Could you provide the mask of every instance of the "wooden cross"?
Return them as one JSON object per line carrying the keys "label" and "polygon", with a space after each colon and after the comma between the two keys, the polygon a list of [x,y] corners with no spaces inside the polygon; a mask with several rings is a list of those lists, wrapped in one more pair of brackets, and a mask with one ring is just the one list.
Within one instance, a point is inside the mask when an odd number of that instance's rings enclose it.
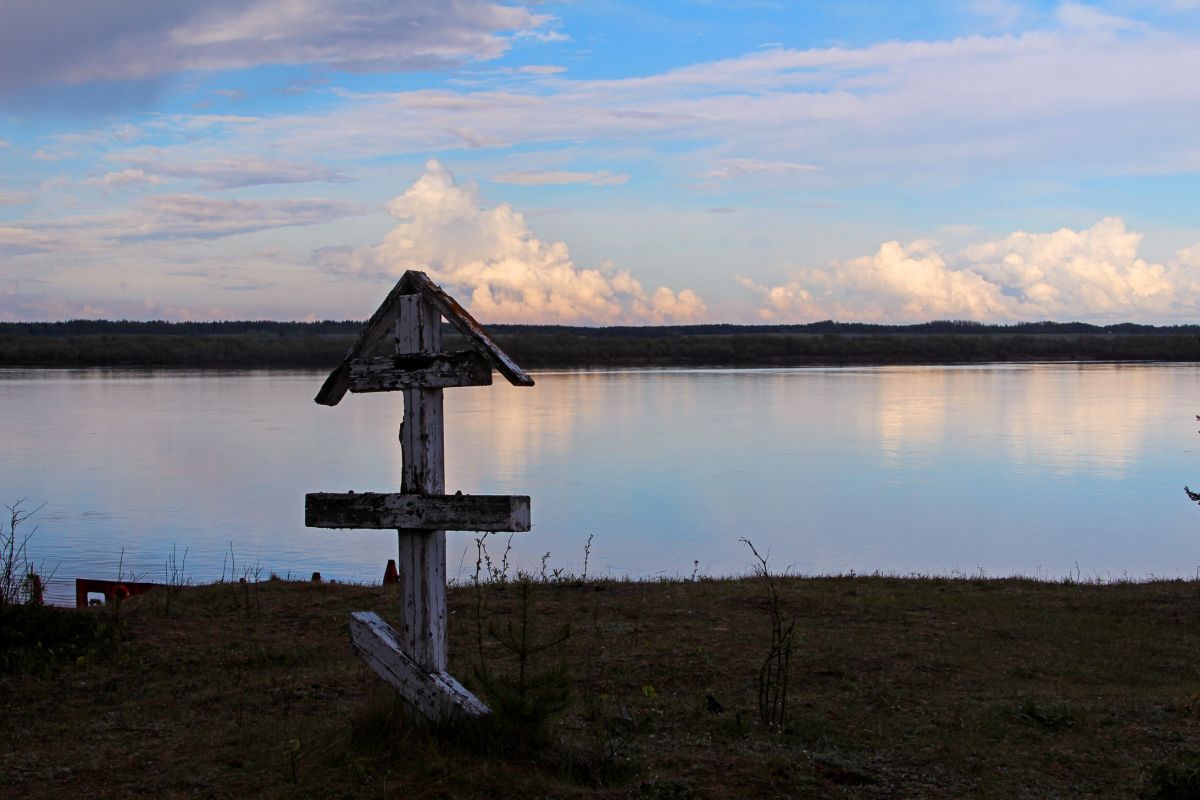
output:
{"label": "wooden cross", "polygon": [[[534,381],[491,341],[477,321],[421,271],[406,271],[359,335],[343,362],[328,376],[315,402],[335,406],[347,392],[403,391],[404,413],[401,430],[402,472],[400,493],[314,493],[306,495],[307,527],[398,529],[398,565],[402,620],[399,632],[372,612],[353,612],[350,625],[353,644],[362,659],[402,694],[421,713],[432,720],[455,714],[484,715],[489,709],[447,673],[445,530],[496,531],[529,531],[531,498],[524,496],[445,495],[442,388],[491,384],[493,366],[515,385],[532,386]],[[455,353],[441,352],[441,320],[444,315],[474,349]],[[396,354],[371,357],[369,353],[392,335]]]}

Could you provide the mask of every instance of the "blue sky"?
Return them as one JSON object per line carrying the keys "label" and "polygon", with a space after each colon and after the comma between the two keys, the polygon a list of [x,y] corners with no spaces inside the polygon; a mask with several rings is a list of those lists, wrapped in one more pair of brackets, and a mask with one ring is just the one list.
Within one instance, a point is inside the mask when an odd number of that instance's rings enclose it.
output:
{"label": "blue sky", "polygon": [[1200,318],[1200,1],[1118,0],[1103,3],[943,2],[766,2],[410,3],[325,0],[218,0],[202,4],[11,0],[0,7],[0,319],[363,318],[405,267],[424,268],[484,320],[589,324],[842,320],[903,322],[945,318],[1177,322]]}

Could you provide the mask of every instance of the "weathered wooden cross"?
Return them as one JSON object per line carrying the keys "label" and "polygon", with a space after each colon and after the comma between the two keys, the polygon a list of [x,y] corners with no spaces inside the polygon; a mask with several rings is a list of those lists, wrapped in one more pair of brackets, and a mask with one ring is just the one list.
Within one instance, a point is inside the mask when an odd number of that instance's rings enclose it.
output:
{"label": "weathered wooden cross", "polygon": [[[306,494],[307,527],[397,529],[399,533],[399,585],[403,624],[398,632],[372,612],[353,612],[350,623],[352,641],[361,658],[405,697],[418,712],[431,719],[488,713],[488,708],[447,673],[446,576],[445,530],[494,531],[528,531],[530,527],[530,497],[444,494],[443,387],[491,385],[493,366],[516,386],[532,386],[534,381],[493,343],[476,320],[421,271],[406,271],[363,329],[342,363],[330,374],[315,399],[318,404],[335,406],[347,392],[403,391],[404,413],[400,436],[402,451],[401,493]],[[444,315],[473,348],[455,353],[441,353],[441,319]],[[391,335],[394,339],[395,355],[369,355]]]}

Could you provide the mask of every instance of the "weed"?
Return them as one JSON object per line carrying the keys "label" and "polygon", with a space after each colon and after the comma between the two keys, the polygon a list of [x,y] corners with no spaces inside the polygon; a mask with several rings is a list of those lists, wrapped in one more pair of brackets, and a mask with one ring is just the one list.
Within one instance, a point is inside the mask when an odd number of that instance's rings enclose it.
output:
{"label": "weed", "polygon": [[230,541],[230,546],[224,557],[220,582],[224,583],[226,579],[227,569],[230,581],[236,580],[241,592],[241,604],[247,618],[251,615],[252,610],[257,614],[261,615],[261,598],[258,591],[264,569],[260,560],[256,560],[252,565],[243,566],[240,574],[238,573],[237,560],[234,545]]}
{"label": "weed", "polygon": [[45,576],[38,576],[28,552],[28,544],[39,528],[36,524],[28,530],[22,529],[28,520],[42,508],[44,504],[32,509],[22,508],[26,500],[22,499],[5,507],[9,513],[9,521],[7,527],[0,521],[0,608],[26,603],[35,599],[39,588],[44,582]]}
{"label": "weed", "polygon": [[769,570],[767,559],[760,555],[751,542],[745,538],[740,538],[747,545],[758,562],[754,568],[755,574],[761,578],[767,590],[767,605],[771,626],[768,652],[759,669],[757,684],[758,692],[758,711],[760,720],[766,727],[782,731],[786,721],[790,668],[795,620],[784,621],[781,604],[776,585]]}
{"label": "weed", "polygon": [[485,582],[504,585],[509,579],[509,565],[508,560],[511,552],[512,534],[508,538],[504,551],[498,563],[493,562],[490,554],[485,545],[485,535],[476,539],[477,549],[477,554],[483,561],[477,560],[474,583],[477,587],[480,583],[481,573],[480,567],[483,566],[486,575]]}
{"label": "weed", "polygon": [[164,617],[169,618],[172,604],[177,598],[183,587],[190,584],[190,580],[186,575],[186,563],[189,549],[185,548],[182,558],[178,558],[177,547],[173,544],[171,552],[164,563],[163,609]]}

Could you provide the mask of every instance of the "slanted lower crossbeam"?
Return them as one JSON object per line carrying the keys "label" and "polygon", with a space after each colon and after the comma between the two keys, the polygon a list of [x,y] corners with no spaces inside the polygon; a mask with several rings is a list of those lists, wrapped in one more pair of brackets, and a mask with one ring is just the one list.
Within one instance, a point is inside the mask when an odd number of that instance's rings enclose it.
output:
{"label": "slanted lower crossbeam", "polygon": [[489,709],[445,671],[428,671],[402,650],[400,634],[373,612],[351,612],[350,628],[352,644],[362,660],[384,679],[400,691],[416,710],[428,718],[435,719],[456,715],[477,716],[489,713]]}

